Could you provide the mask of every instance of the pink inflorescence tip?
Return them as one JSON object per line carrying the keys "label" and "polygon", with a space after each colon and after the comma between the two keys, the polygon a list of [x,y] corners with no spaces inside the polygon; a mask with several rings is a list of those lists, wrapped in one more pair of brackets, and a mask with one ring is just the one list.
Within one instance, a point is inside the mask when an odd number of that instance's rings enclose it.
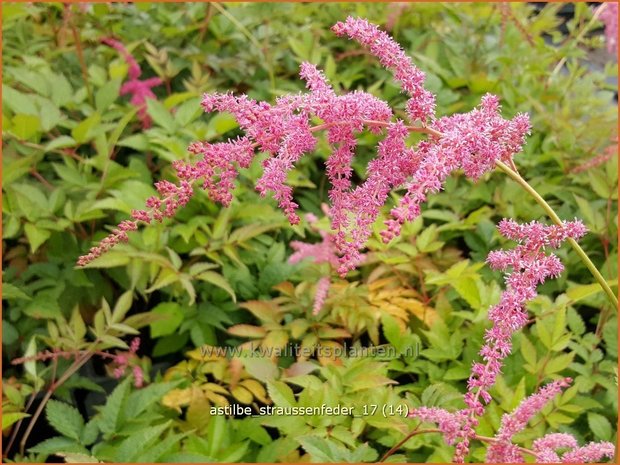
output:
{"label": "pink inflorescence tip", "polygon": [[[132,220],[124,226],[131,227],[172,216],[192,196],[192,184],[202,185],[214,201],[229,206],[239,168],[248,168],[257,150],[267,154],[262,177],[256,182],[256,189],[263,195],[272,194],[292,225],[300,221],[292,187],[286,184],[288,175],[302,156],[316,148],[318,130],[325,130],[331,153],[325,163],[330,188],[332,243],[338,262],[337,271],[343,277],[361,263],[362,251],[372,232],[372,228],[393,189],[405,189],[405,194],[394,208],[381,236],[386,243],[399,234],[402,224],[419,216],[428,195],[441,190],[446,179],[454,170],[461,169],[474,181],[493,168],[497,160],[508,161],[520,150],[530,127],[527,115],[518,115],[509,121],[501,117],[498,97],[485,95],[479,107],[468,113],[434,119],[434,95],[423,88],[424,75],[390,36],[365,20],[350,17],[332,27],[336,34],[354,39],[377,56],[383,65],[391,70],[409,97],[407,108],[410,120],[421,120],[422,126],[406,126],[403,121],[393,119],[393,112],[387,103],[366,92],[358,91],[338,95],[321,70],[309,63],[302,63],[299,76],[306,81],[307,92],[279,97],[274,104],[256,101],[244,95],[236,96],[229,93],[205,94],[201,103],[205,111],[229,112],[235,117],[244,133],[241,137],[221,143],[195,142],[188,148],[198,159],[191,162],[177,161],[173,162],[180,184],[162,181],[157,184],[160,196],[147,200],[147,209],[132,211]],[[377,147],[377,157],[368,164],[366,179],[357,186],[353,185],[353,161],[356,153],[357,135],[365,130],[386,135]],[[122,53],[130,66],[129,81],[124,89],[135,91],[136,104],[142,106],[149,91],[138,79],[140,72],[136,62],[120,43],[109,38],[106,42]],[[79,260],[79,264],[84,265],[126,238],[125,230],[119,229]],[[410,131],[426,132],[428,137],[413,147],[406,146]],[[313,119],[318,119],[322,122],[313,127]]]}
{"label": "pink inflorescence tip", "polygon": [[[490,390],[501,371],[503,361],[512,351],[512,336],[528,322],[526,303],[537,295],[536,287],[550,277],[557,277],[563,270],[562,264],[555,255],[546,253],[546,248],[558,248],[567,238],[578,239],[587,233],[585,226],[577,220],[549,226],[536,222],[520,224],[510,219],[503,219],[498,226],[499,232],[507,238],[519,242],[515,249],[490,252],[487,261],[491,267],[505,271],[507,287],[500,297],[500,302],[489,310],[489,318],[493,324],[486,332],[484,337],[485,343],[479,353],[483,361],[473,363],[467,391],[464,396],[466,408],[453,413],[441,409],[415,408],[410,415],[425,421],[436,422],[450,445],[456,443],[454,462],[463,462],[469,451],[469,443],[476,435],[477,417],[484,414],[486,406],[491,400]],[[487,461],[508,463],[523,462],[522,450],[512,442],[512,437],[526,427],[528,420],[570,383],[570,377],[552,382],[533,395],[524,400],[511,414],[504,415],[498,432],[488,450]],[[557,444],[577,445],[564,436],[550,436],[539,442],[536,450],[539,461],[560,461],[554,449]],[[568,459],[574,456],[594,457],[594,453],[587,455],[594,449],[605,452],[607,446],[603,443],[584,451],[577,449]]]}
{"label": "pink inflorescence tip", "polygon": [[605,25],[605,33],[608,52],[616,55],[618,47],[618,2],[606,2],[597,8],[601,9],[599,18]]}
{"label": "pink inflorescence tip", "polygon": [[399,45],[386,33],[382,31],[375,25],[362,18],[348,17],[345,22],[339,22],[332,27],[332,31],[339,36],[345,35],[361,44],[377,57],[382,65],[392,71],[396,80],[400,82],[403,89],[411,97],[407,104],[407,112],[412,120],[419,119],[423,121],[434,118],[435,104],[435,96],[423,87],[425,74],[415,66]]}

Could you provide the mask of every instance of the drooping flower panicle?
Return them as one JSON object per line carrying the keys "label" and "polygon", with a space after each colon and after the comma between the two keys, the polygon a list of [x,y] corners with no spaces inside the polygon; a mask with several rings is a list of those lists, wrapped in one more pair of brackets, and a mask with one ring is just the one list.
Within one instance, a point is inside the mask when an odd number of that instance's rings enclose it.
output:
{"label": "drooping flower panicle", "polygon": [[421,214],[420,206],[426,201],[428,193],[435,193],[441,190],[446,179],[451,173],[460,168],[470,179],[477,180],[485,173],[492,170],[496,161],[508,161],[520,150],[530,129],[529,117],[524,114],[518,114],[511,120],[505,120],[500,115],[500,106],[497,97],[487,94],[483,98],[480,106],[468,113],[457,114],[439,119],[432,124],[431,128],[442,136],[431,135],[429,140],[420,142],[417,149],[421,162],[409,181],[405,183],[406,192],[399,204],[391,212],[391,218],[385,222],[387,228],[381,233],[384,241],[388,242],[400,233],[401,226],[404,222],[413,220]]}
{"label": "drooping flower panicle", "polygon": [[[193,162],[177,161],[173,165],[181,182],[176,186],[163,180],[160,198],[151,198],[147,203],[148,210],[134,211],[131,220],[79,260],[78,264],[85,265],[118,243],[126,240],[126,231],[137,228],[138,222],[148,223],[169,217],[192,196],[192,185],[200,183],[214,201],[229,206],[238,170],[249,166],[257,150],[268,154],[263,174],[255,186],[262,196],[271,192],[292,225],[299,222],[292,188],[286,184],[287,174],[304,154],[313,151],[317,143],[316,132],[324,129],[332,151],[326,162],[326,174],[330,184],[331,222],[339,265],[337,271],[343,277],[360,263],[361,252],[371,234],[372,227],[393,189],[407,190],[399,203],[392,211],[382,235],[386,243],[400,233],[401,224],[417,217],[428,194],[441,190],[446,178],[457,169],[463,169],[466,175],[475,180],[493,168],[497,160],[507,161],[520,150],[530,126],[527,115],[518,115],[510,121],[500,117],[498,99],[490,95],[484,96],[480,107],[468,113],[435,119],[433,94],[423,88],[424,75],[390,36],[365,20],[351,17],[332,28],[336,34],[354,39],[379,58],[380,63],[390,69],[408,95],[407,110],[410,119],[430,126],[407,126],[400,120],[393,121],[393,113],[387,103],[366,92],[356,91],[340,95],[335,92],[322,72],[310,63],[301,63],[300,75],[306,82],[309,92],[279,97],[273,105],[226,93],[206,94],[201,102],[205,112],[224,111],[234,115],[245,135],[237,139],[219,143],[195,142],[188,150],[198,158]],[[369,163],[365,182],[352,186],[353,160],[357,144],[356,135],[366,129],[375,133],[385,130],[385,139],[379,143],[376,159]],[[108,41],[121,52],[130,65],[130,82],[138,86],[139,67],[119,42]],[[410,131],[425,132],[430,136],[413,147],[407,147],[406,139]],[[319,118],[323,123],[312,127],[311,118]],[[144,108],[144,98],[137,103]]]}
{"label": "drooping flower panicle", "polygon": [[[331,271],[337,269],[339,265],[339,259],[334,234],[317,227],[318,218],[312,214],[307,214],[306,219],[312,229],[319,233],[322,238],[321,242],[315,243],[308,243],[300,241],[293,241],[289,244],[295,252],[289,257],[289,263],[294,264],[308,258],[312,259],[312,262],[318,264],[325,263],[329,265],[329,270],[327,275],[320,278],[316,285],[315,296],[312,315],[317,315],[321,310],[328,295],[331,284]],[[328,219],[331,217],[331,211],[326,204],[322,204],[322,209]],[[366,257],[360,254],[357,258],[360,262]]]}
{"label": "drooping flower panicle", "polygon": [[383,66],[391,70],[394,74],[395,79],[399,81],[404,91],[411,97],[407,104],[407,111],[410,118],[414,121],[419,119],[423,121],[434,119],[435,105],[435,96],[423,87],[425,74],[415,66],[399,45],[386,33],[382,31],[375,25],[370,23],[364,19],[348,17],[345,22],[339,22],[332,27],[332,31],[341,37],[345,35],[361,44],[377,57]]}
{"label": "drooping flower panicle", "polygon": [[[435,408],[419,407],[412,410],[410,416],[429,422],[437,423],[448,444],[457,444],[453,461],[463,463],[469,451],[470,441],[476,438],[477,418],[484,414],[486,405],[491,401],[490,389],[501,372],[503,361],[512,351],[512,335],[525,326],[528,320],[525,304],[537,296],[536,288],[548,278],[556,278],[564,269],[556,255],[546,253],[548,248],[557,248],[569,238],[578,239],[585,235],[586,227],[578,220],[550,226],[535,222],[520,224],[513,220],[503,219],[498,226],[499,232],[505,237],[518,243],[514,249],[490,252],[486,261],[492,268],[505,271],[506,288],[500,298],[500,302],[489,310],[489,318],[493,324],[486,332],[484,337],[485,343],[479,352],[484,362],[473,362],[467,393],[463,394],[466,408],[453,412]],[[554,381],[523,401],[511,414],[503,415],[500,428],[487,451],[487,463],[519,463],[524,461],[522,449],[511,441],[514,436],[525,428],[529,420],[569,384],[570,378]],[[576,449],[577,441],[569,435],[547,435],[533,446],[539,462],[569,462],[576,457],[587,458],[587,461],[595,461],[605,456],[613,456],[613,445],[603,442]],[[560,461],[555,449],[569,446],[574,450],[565,454]]]}
{"label": "drooping flower panicle", "polygon": [[112,360],[113,370],[113,374],[116,379],[118,379],[125,375],[126,372],[129,368],[133,375],[135,387],[139,388],[143,386],[144,382],[144,374],[140,366],[132,362],[137,356],[136,355],[140,345],[140,338],[137,337],[132,340],[128,351],[118,351]]}

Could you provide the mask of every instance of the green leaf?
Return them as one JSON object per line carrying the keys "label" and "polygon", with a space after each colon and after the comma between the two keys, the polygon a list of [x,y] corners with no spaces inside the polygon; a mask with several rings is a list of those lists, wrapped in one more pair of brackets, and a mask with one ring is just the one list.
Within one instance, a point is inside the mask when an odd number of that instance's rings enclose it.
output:
{"label": "green leaf", "polygon": [[19,338],[19,333],[15,326],[10,323],[4,319],[2,319],[2,344],[7,345],[7,346],[15,343]]}
{"label": "green leaf", "polygon": [[228,424],[224,416],[217,415],[212,417],[209,423],[207,431],[208,445],[206,452],[207,455],[212,456],[216,456],[217,451],[223,446],[223,442],[229,437],[229,431]]}
{"label": "green leaf", "polygon": [[45,144],[44,150],[47,152],[57,149],[76,146],[77,142],[73,138],[65,135],[60,135],[62,136],[57,137],[52,140],[46,145]]}
{"label": "green leaf", "polygon": [[597,439],[602,440],[610,440],[612,435],[612,427],[608,419],[602,415],[594,412],[590,412],[587,416],[588,424],[590,430],[594,434]]}
{"label": "green leaf", "polygon": [[158,305],[151,310],[152,314],[160,315],[162,318],[150,324],[151,337],[155,338],[175,333],[181,323],[183,322],[184,314],[183,310],[179,304],[174,302],[168,302],[166,303],[162,303]]}
{"label": "green leaf", "polygon": [[119,338],[108,334],[104,334],[99,336],[102,342],[106,349],[111,348],[118,348],[126,350],[130,349],[126,342]]}
{"label": "green leaf", "polygon": [[17,203],[22,213],[30,222],[34,222],[40,218],[48,215],[51,213],[48,208],[48,200],[46,196],[42,191],[31,185],[23,183],[10,185],[15,193]]}
{"label": "green leaf", "polygon": [[50,425],[58,432],[66,437],[77,440],[79,441],[84,425],[84,421],[78,410],[74,407],[62,402],[53,399],[48,401],[46,408],[46,418]]}
{"label": "green leaf", "polygon": [[86,326],[82,317],[78,305],[76,305],[72,313],[71,318],[69,323],[74,334],[76,339],[80,340],[83,339],[86,334],[87,330],[86,331]]}
{"label": "green leaf", "polygon": [[41,129],[41,122],[38,116],[21,114],[16,114],[11,121],[11,131],[18,139],[25,140],[33,138]]}
{"label": "green leaf", "polygon": [[55,127],[60,121],[62,117],[60,111],[56,105],[49,100],[44,98],[39,97],[37,101],[39,108],[39,114],[41,125],[43,131],[49,131]]}
{"label": "green leaf", "polygon": [[20,113],[30,115],[38,115],[38,112],[32,94],[25,94],[3,84],[2,85],[2,101],[3,105],[10,109],[15,114]]}
{"label": "green leaf", "polygon": [[[338,446],[334,445],[330,440],[316,436],[302,436],[297,438],[305,451],[311,456],[312,462],[317,463],[327,463],[340,462],[342,459],[341,454],[338,453]],[[343,446],[339,446],[340,448],[344,448]],[[349,452],[346,448],[345,451]]]}
{"label": "green leaf", "polygon": [[83,267],[84,268],[111,268],[120,266],[124,266],[128,264],[130,260],[126,253],[115,251],[111,251],[97,258]]}
{"label": "green leaf", "polygon": [[76,142],[81,143],[87,142],[91,140],[94,136],[94,128],[98,126],[100,122],[101,118],[98,112],[91,115],[87,118],[80,122],[77,126],[72,129],[71,133],[73,138]]}
{"label": "green leaf", "polygon": [[134,134],[119,141],[117,145],[132,148],[137,151],[145,151],[149,149],[149,140],[145,134]]}
{"label": "green leaf", "polygon": [[2,414],[2,429],[3,431],[21,419],[31,415],[23,412],[9,412]]}
{"label": "green leaf", "polygon": [[121,82],[117,79],[113,79],[105,84],[96,92],[95,97],[95,102],[97,111],[102,113],[109,107],[112,102],[114,102],[119,95],[119,91]]}
{"label": "green leaf", "polygon": [[178,382],[169,382],[165,383],[155,383],[141,389],[135,391],[130,394],[127,399],[125,414],[127,418],[136,418],[151,406],[159,402],[163,396],[178,385]]}
{"label": "green leaf", "polygon": [[135,458],[150,448],[152,444],[156,441],[169,426],[171,422],[167,422],[156,426],[149,427],[137,432],[135,432],[121,443],[116,450],[115,461],[127,463],[128,462],[134,462]]}
{"label": "green leaf", "polygon": [[[36,360],[30,360],[24,363],[24,368],[27,374],[31,376],[36,380],[40,379],[39,378],[37,370],[37,365]],[[37,350],[36,335],[31,337],[23,357],[30,358],[35,357]]]}
{"label": "green leaf", "polygon": [[616,318],[612,318],[607,321],[603,328],[603,337],[606,347],[606,351],[611,355],[617,359],[618,353],[618,335],[617,330],[618,326]]}
{"label": "green leaf", "polygon": [[572,363],[575,354],[573,352],[569,353],[564,353],[557,355],[550,359],[545,368],[545,374],[548,375],[556,373],[561,371],[568,367]]}
{"label": "green leaf", "polygon": [[245,368],[251,376],[264,383],[276,379],[279,374],[279,369],[271,359],[266,358],[250,357],[241,357],[241,359]]}
{"label": "green leaf", "polygon": [[99,459],[91,455],[83,453],[69,452],[59,452],[55,455],[57,455],[64,458],[65,463],[76,463],[80,464],[85,463],[101,463]]}
{"label": "green leaf", "polygon": [[291,388],[285,383],[281,381],[274,380],[267,382],[267,385],[269,396],[273,401],[275,406],[290,407],[297,405],[294,394]]}
{"label": "green leaf", "polygon": [[216,272],[212,271],[207,271],[197,275],[196,278],[205,281],[214,285],[226,291],[231,297],[234,302],[236,302],[236,296],[234,291],[226,279],[220,274]]}
{"label": "green leaf", "polygon": [[76,441],[69,438],[59,436],[50,438],[41,442],[35,446],[28,449],[31,453],[50,455],[55,455],[59,453],[81,453],[88,454],[89,452],[86,448],[76,442]]}
{"label": "green leaf", "polygon": [[155,123],[159,126],[165,129],[170,133],[174,132],[178,128],[172,116],[163,104],[158,101],[154,99],[147,99],[147,110],[149,114]]}
{"label": "green leaf", "polygon": [[453,281],[453,286],[462,298],[466,300],[469,305],[474,309],[479,308],[481,302],[480,293],[476,279],[472,277],[468,276],[464,276],[459,278],[454,282]]}
{"label": "green leaf", "polygon": [[537,334],[541,342],[549,349],[552,347],[553,343],[550,332],[545,325],[544,321],[538,321],[536,325]]}
{"label": "green leaf", "polygon": [[202,112],[200,104],[200,98],[193,98],[186,101],[178,107],[174,118],[180,126],[185,126],[196,119]]}
{"label": "green leaf", "polygon": [[537,354],[536,350],[534,346],[525,335],[526,334],[521,334],[520,341],[521,342],[520,351],[524,358],[527,363],[532,367],[536,367],[537,361]]}
{"label": "green leaf", "polygon": [[169,435],[168,437],[148,448],[142,453],[134,458],[134,461],[138,463],[156,463],[160,462],[163,455],[171,453],[173,450],[177,451],[179,450],[181,441],[188,433],[179,433],[177,434]]}
{"label": "green leaf", "polygon": [[32,298],[26,294],[26,293],[16,286],[10,283],[2,282],[2,299],[13,300],[32,300]]}
{"label": "green leaf", "polygon": [[[566,292],[566,294],[573,302],[577,302],[581,300],[603,291],[603,289],[599,283],[593,283],[586,285],[580,285],[569,288]],[[611,286],[617,286],[617,281],[611,280],[607,280],[607,284]]]}
{"label": "green leaf", "polygon": [[120,423],[122,407],[130,387],[129,383],[130,378],[127,378],[118,385],[108,397],[105,406],[101,409],[99,427],[102,432],[110,434],[114,434],[117,430]]}
{"label": "green leaf", "polygon": [[131,307],[133,300],[133,290],[128,290],[119,297],[112,312],[112,316],[111,323],[120,323],[123,319]]}
{"label": "green leaf", "polygon": [[402,336],[400,328],[397,323],[394,317],[393,317],[388,314],[384,314],[381,318],[382,325],[383,329],[383,333],[390,344],[394,346],[397,350],[401,350],[402,340]]}
{"label": "green leaf", "polygon": [[577,335],[582,335],[586,330],[585,324],[583,320],[577,311],[574,308],[570,307],[567,310],[567,319],[568,325],[571,331]]}
{"label": "green leaf", "polygon": [[235,336],[251,338],[264,338],[268,332],[263,327],[250,325],[246,324],[237,324],[239,325],[234,325],[228,328],[228,333]]}

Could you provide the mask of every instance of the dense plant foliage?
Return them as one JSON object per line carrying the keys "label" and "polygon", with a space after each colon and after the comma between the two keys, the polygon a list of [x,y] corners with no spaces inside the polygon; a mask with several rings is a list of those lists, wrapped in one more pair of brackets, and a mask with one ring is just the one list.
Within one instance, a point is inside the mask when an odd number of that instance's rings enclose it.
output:
{"label": "dense plant foliage", "polygon": [[[305,86],[297,77],[300,63],[309,62],[324,70],[324,77],[308,64],[301,67],[313,96],[302,105],[333,104],[311,122],[320,125],[361,99],[371,111],[362,119],[383,120],[393,141],[413,147],[429,134],[406,130],[388,119],[429,117],[434,93],[438,132],[477,125],[449,118],[456,113],[474,115],[482,98],[482,118],[493,119],[498,106],[486,93],[499,95],[503,112],[521,136],[527,129],[518,114],[529,114],[532,133],[515,161],[522,174],[562,219],[582,218],[589,232],[579,243],[609,287],[617,282],[617,114],[611,80],[618,77],[611,59],[596,69],[586,54],[608,48],[599,29],[611,21],[606,13],[576,3],[573,18],[562,25],[557,14],[562,4],[548,4],[538,12],[526,4],[300,5],[149,4],[76,6],[9,4],[3,8],[3,428],[6,458],[16,461],[42,461],[55,455],[74,461],[378,461],[450,461],[455,453],[435,431],[417,435],[421,420],[434,420],[461,457],[476,461],[518,458],[513,442],[545,459],[588,460],[602,458],[590,441],[613,441],[617,419],[617,312],[579,254],[565,246],[556,252],[566,270],[536,288],[546,278],[560,273],[554,258],[528,286],[510,353],[501,352],[502,365],[489,383],[487,371],[476,371],[480,347],[500,348],[484,334],[492,319],[502,338],[507,296],[520,286],[516,267],[504,293],[500,275],[484,264],[491,249],[513,249],[494,227],[504,217],[552,224],[547,211],[512,178],[477,163],[458,163],[465,173],[442,178],[443,190],[418,201],[396,237],[386,244],[383,223],[391,217],[379,198],[410,206],[411,185],[389,180],[387,190],[366,189],[348,197],[325,182],[346,178],[367,186],[382,166],[371,158],[394,155],[380,130],[356,133],[357,152],[345,177],[328,157],[335,143],[347,148],[351,135],[334,132],[289,146],[308,153],[292,167],[265,154],[225,159],[249,131],[264,151],[272,150],[256,126],[222,112],[204,117],[199,104],[231,111],[231,97],[201,97],[227,91],[286,106]],[[375,52],[395,52],[380,61],[389,68],[396,53],[386,41],[374,50],[362,24],[344,21],[350,13],[389,29],[426,77],[422,91],[420,75],[402,74],[409,97],[369,53],[329,32],[352,36]],[[511,252],[490,254],[488,263],[503,270],[519,252],[526,262],[543,247],[586,232],[578,222],[564,230],[503,223],[502,235],[524,242]],[[209,193],[174,182],[197,159],[185,149],[206,157]],[[108,235],[112,224],[122,224],[110,237],[129,241],[75,266],[76,259]],[[308,129],[293,112],[270,113],[295,140],[294,128]],[[477,383],[484,390],[485,414],[470,422],[477,404],[462,394]],[[262,189],[281,193],[274,202],[253,190],[262,175]],[[354,229],[330,228],[353,211]],[[508,163],[523,141],[515,137],[502,160]],[[232,160],[243,166],[235,181],[229,172]],[[138,232],[129,217],[152,224]],[[156,190],[177,203],[157,204]],[[278,162],[292,168],[284,178],[277,174]],[[255,416],[236,414],[245,405]],[[468,412],[463,424],[454,412]]]}

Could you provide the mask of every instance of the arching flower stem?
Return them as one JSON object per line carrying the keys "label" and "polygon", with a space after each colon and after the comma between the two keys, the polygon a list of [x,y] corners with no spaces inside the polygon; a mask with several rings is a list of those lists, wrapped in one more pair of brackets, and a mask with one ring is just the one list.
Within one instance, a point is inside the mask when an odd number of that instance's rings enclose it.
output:
{"label": "arching flower stem", "polygon": [[[498,168],[505,173],[522,187],[527,192],[531,195],[547,214],[552,221],[557,225],[561,225],[562,221],[553,209],[535,189],[523,178],[515,171],[498,159],[495,163]],[[605,279],[601,274],[585,252],[577,242],[573,238],[568,238],[567,241],[579,256],[580,258],[603,289],[614,308],[618,308],[618,300]]]}

